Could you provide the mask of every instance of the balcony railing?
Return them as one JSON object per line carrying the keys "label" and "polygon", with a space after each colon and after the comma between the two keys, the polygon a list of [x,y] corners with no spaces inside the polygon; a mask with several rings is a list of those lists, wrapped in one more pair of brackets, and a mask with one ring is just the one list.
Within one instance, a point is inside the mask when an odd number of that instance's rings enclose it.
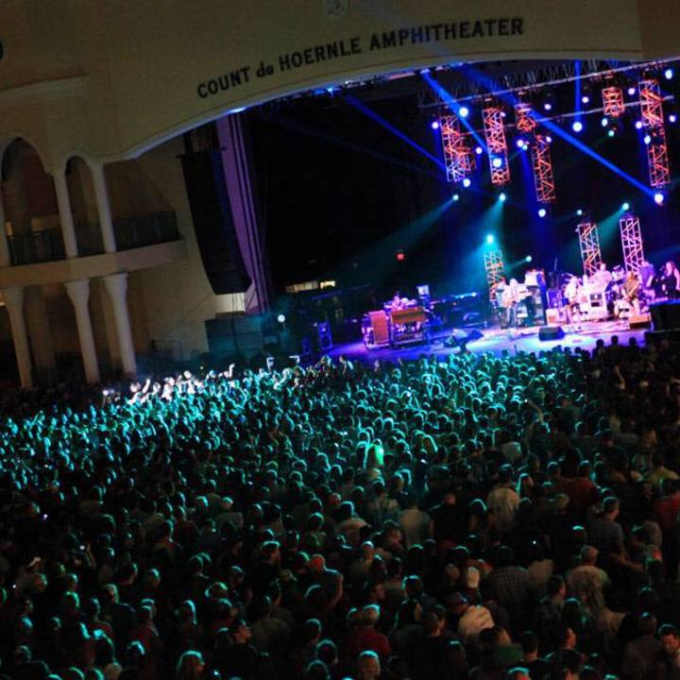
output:
{"label": "balcony railing", "polygon": [[12,265],[23,265],[61,260],[66,258],[62,235],[60,227],[41,231],[14,235],[8,237],[8,243]]}
{"label": "balcony railing", "polygon": [[179,236],[175,213],[171,212],[160,212],[133,218],[114,220],[114,227],[117,249],[122,251],[142,247],[178,240]]}
{"label": "balcony railing", "polygon": [[[113,225],[117,248],[120,251],[160,244],[180,239],[174,212],[160,212],[132,218],[115,220]],[[27,265],[62,260],[66,257],[61,229],[57,228],[36,232],[8,236],[8,242],[12,265]],[[99,224],[87,223],[76,225],[76,233],[79,255],[83,257],[102,254],[104,250]]]}

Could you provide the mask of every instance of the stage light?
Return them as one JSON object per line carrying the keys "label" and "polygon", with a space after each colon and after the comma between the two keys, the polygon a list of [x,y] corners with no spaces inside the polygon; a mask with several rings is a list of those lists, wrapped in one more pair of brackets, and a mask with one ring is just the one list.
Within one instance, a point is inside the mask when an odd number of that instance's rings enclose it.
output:
{"label": "stage light", "polygon": [[674,72],[672,68],[667,68],[664,72],[664,76],[667,80],[671,80],[673,78]]}
{"label": "stage light", "polygon": [[645,145],[649,145],[651,143],[652,139],[650,135],[648,133],[643,139]]}
{"label": "stage light", "polygon": [[434,120],[433,122],[432,120],[431,127],[434,131],[435,130],[439,129],[440,125],[439,121],[438,120]]}
{"label": "stage light", "polygon": [[588,104],[590,101],[590,97],[587,95],[583,95],[581,99],[581,102],[584,104]]}
{"label": "stage light", "polygon": [[494,243],[495,239],[493,234],[487,234],[486,239],[485,238],[486,242],[487,245],[491,245]]}
{"label": "stage light", "polygon": [[578,216],[582,216],[583,214],[583,210],[579,208],[578,210],[577,208],[576,215]]}
{"label": "stage light", "polygon": [[629,86],[627,92],[629,96],[634,96],[636,92],[636,88],[633,86]]}
{"label": "stage light", "polygon": [[469,115],[469,108],[465,106],[461,106],[459,110],[459,114],[461,118],[467,118]]}
{"label": "stage light", "polygon": [[608,137],[613,138],[615,135],[615,129],[611,128],[613,129],[609,129],[607,135],[608,133]]}
{"label": "stage light", "polygon": [[607,127],[609,124],[609,120],[607,117],[603,117],[600,122],[601,126],[603,127]]}
{"label": "stage light", "polygon": [[583,124],[582,122],[577,120],[572,125],[572,130],[577,133],[580,133],[583,129]]}
{"label": "stage light", "polygon": [[504,202],[507,200],[507,196],[505,192],[501,192],[499,196],[499,200],[502,202]]}
{"label": "stage light", "polygon": [[638,130],[642,129],[643,125],[642,121],[639,120],[635,122],[635,128]]}
{"label": "stage light", "polygon": [[546,136],[546,139],[547,143],[551,144],[552,142],[553,141],[551,136]]}
{"label": "stage light", "polygon": [[280,314],[277,316],[277,320],[280,324],[284,324],[286,320],[286,318],[284,314]]}
{"label": "stage light", "polygon": [[406,258],[405,254],[403,251],[399,251],[396,255],[396,260],[400,262],[403,262]]}
{"label": "stage light", "polygon": [[538,211],[538,215],[540,218],[544,218],[546,216],[547,212],[545,208],[540,208]]}
{"label": "stage light", "polygon": [[550,102],[546,102],[544,105],[544,110],[547,111],[551,111],[552,109],[552,105]]}
{"label": "stage light", "polygon": [[670,123],[676,123],[678,118],[677,119],[677,114],[673,113],[670,113],[668,119]]}
{"label": "stage light", "polygon": [[456,193],[452,196],[452,200],[455,202],[459,201],[460,197],[458,193]]}
{"label": "stage light", "polygon": [[475,149],[475,153],[478,155],[480,155],[483,153],[483,149],[481,146],[477,146]]}
{"label": "stage light", "polygon": [[520,138],[516,142],[517,147],[521,149],[524,149],[526,144],[525,140],[524,140]]}
{"label": "stage light", "polygon": [[628,202],[624,202],[621,207],[621,210],[625,212],[629,210],[630,209],[630,205]]}
{"label": "stage light", "polygon": [[531,255],[527,255],[525,258],[525,262],[527,263],[531,263],[533,259]]}
{"label": "stage light", "polygon": [[464,178],[462,182],[462,183],[465,188],[469,188],[471,185],[471,180],[468,178]]}
{"label": "stage light", "polygon": [[492,160],[492,164],[494,168],[500,168],[502,165],[502,159],[497,157]]}
{"label": "stage light", "polygon": [[657,205],[661,205],[664,203],[665,197],[663,193],[661,192],[656,192],[654,195],[654,200]]}

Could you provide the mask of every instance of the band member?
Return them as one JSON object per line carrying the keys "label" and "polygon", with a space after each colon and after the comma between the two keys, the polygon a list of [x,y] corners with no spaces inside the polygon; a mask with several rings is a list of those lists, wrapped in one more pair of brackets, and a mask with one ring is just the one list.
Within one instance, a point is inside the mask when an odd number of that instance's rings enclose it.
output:
{"label": "band member", "polygon": [[565,289],[564,294],[567,301],[565,308],[567,323],[570,324],[575,320],[580,320],[581,283],[579,278],[575,276],[572,276]]}
{"label": "band member", "polygon": [[606,289],[612,281],[612,273],[608,271],[606,263],[600,261],[597,271],[591,275],[590,282],[595,289],[602,290]]}
{"label": "band member", "polygon": [[630,306],[633,314],[640,316],[640,297],[642,286],[639,276],[633,271],[629,271],[626,277],[623,289],[623,297]]}
{"label": "band member", "polygon": [[502,302],[507,311],[507,324],[509,327],[513,327],[517,325],[517,306],[520,300],[519,284],[516,278],[512,278],[503,292]]}
{"label": "band member", "polygon": [[655,297],[656,275],[654,266],[648,261],[644,260],[640,266],[639,270],[639,274],[641,285],[641,295],[648,303],[653,301]]}
{"label": "band member", "polygon": [[404,302],[400,295],[400,291],[397,291],[394,296],[391,303],[391,310],[393,311],[403,309],[405,308]]}
{"label": "band member", "polygon": [[671,300],[680,297],[680,272],[674,262],[670,260],[666,262],[661,275],[661,288],[664,295]]}

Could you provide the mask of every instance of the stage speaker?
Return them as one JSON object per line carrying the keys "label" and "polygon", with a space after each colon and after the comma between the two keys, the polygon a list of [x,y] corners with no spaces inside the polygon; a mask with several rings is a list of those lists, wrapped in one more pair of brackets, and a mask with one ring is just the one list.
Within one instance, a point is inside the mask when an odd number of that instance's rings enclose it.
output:
{"label": "stage speaker", "polygon": [[239,246],[225,180],[221,150],[209,150],[185,155],[181,157],[186,189],[196,236],[205,272],[215,294],[239,293],[247,290],[250,280],[244,265]]}
{"label": "stage speaker", "polygon": [[483,337],[483,333],[476,329],[465,330],[458,328],[454,328],[448,338],[444,342],[445,347],[464,347],[469,342],[479,339]]}
{"label": "stage speaker", "polygon": [[650,305],[650,311],[653,324],[655,330],[667,330],[680,329],[680,301],[668,301]]}
{"label": "stage speaker", "polygon": [[561,326],[546,326],[539,329],[539,341],[545,341],[558,340],[563,338],[565,334]]}
{"label": "stage speaker", "polygon": [[632,329],[651,328],[651,314],[642,314],[637,316],[632,314],[629,318],[629,328]]}

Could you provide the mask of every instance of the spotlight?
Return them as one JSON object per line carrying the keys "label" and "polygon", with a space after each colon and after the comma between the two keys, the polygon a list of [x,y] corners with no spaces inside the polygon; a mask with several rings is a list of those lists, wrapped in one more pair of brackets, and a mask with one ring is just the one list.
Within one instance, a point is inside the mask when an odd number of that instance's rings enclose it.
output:
{"label": "spotlight", "polygon": [[671,80],[673,77],[674,73],[672,68],[667,68],[664,72],[664,76],[667,80]]}
{"label": "spotlight", "polygon": [[546,136],[546,142],[550,144],[553,142],[551,141],[553,141],[551,136]]}
{"label": "spotlight", "polygon": [[475,153],[478,155],[480,155],[483,153],[483,149],[481,146],[477,146],[475,149]]}
{"label": "spotlight", "polygon": [[436,130],[440,128],[440,124],[438,120],[434,120],[431,124],[431,128],[434,130]]}
{"label": "spotlight", "polygon": [[670,113],[668,119],[670,123],[676,123],[678,119],[677,114],[673,113]]}
{"label": "spotlight", "polygon": [[649,145],[651,143],[652,139],[650,135],[648,133],[643,139],[645,145]]}
{"label": "spotlight", "polygon": [[504,202],[507,200],[507,196],[505,192],[501,192],[499,196],[499,200],[502,202]]}
{"label": "spotlight", "polygon": [[642,129],[643,125],[642,121],[639,120],[635,122],[635,128],[638,130]]}
{"label": "spotlight", "polygon": [[615,135],[615,129],[611,128],[613,129],[609,129],[607,135],[608,133],[608,137],[613,138]]}
{"label": "spotlight", "polygon": [[497,157],[492,160],[492,166],[495,168],[500,168],[502,165],[502,159]]}
{"label": "spotlight", "polygon": [[582,104],[586,104],[590,103],[590,97],[587,95],[583,95],[581,99]]}
{"label": "spotlight", "polygon": [[525,140],[520,138],[516,142],[517,147],[521,149],[524,149],[526,144]]}
{"label": "spotlight", "polygon": [[578,210],[577,208],[576,215],[578,216],[582,216],[583,214],[583,210],[579,208]]}
{"label": "spotlight", "polygon": [[621,207],[621,210],[625,212],[629,210],[630,209],[630,205],[628,202],[624,202]]}
{"label": "spotlight", "polygon": [[455,202],[459,201],[460,197],[458,193],[456,193],[452,196],[452,200]]}
{"label": "spotlight", "polygon": [[552,109],[552,105],[550,102],[546,102],[544,105],[544,110],[547,111],[551,111]]}
{"label": "spotlight", "polygon": [[544,218],[546,216],[547,212],[545,208],[540,208],[538,211],[538,215],[540,218]]}
{"label": "spotlight", "polygon": [[494,235],[492,234],[487,234],[486,239],[486,244],[489,245],[493,244],[495,240]]}
{"label": "spotlight", "polygon": [[469,115],[469,108],[466,106],[461,106],[459,110],[459,114],[461,118],[467,118]]}
{"label": "spotlight", "polygon": [[464,178],[462,183],[465,188],[469,188],[471,185],[471,181],[468,177]]}
{"label": "spotlight", "polygon": [[601,126],[603,127],[607,127],[609,124],[609,120],[607,117],[603,117],[600,122]]}
{"label": "spotlight", "polygon": [[286,318],[284,314],[280,314],[277,316],[277,320],[280,324],[284,324],[286,320]]}
{"label": "spotlight", "polygon": [[577,133],[579,133],[583,130],[583,126],[582,122],[577,120],[572,125],[572,130]]}
{"label": "spotlight", "polygon": [[664,202],[665,198],[663,193],[661,192],[656,192],[654,195],[654,200],[657,205],[662,205]]}
{"label": "spotlight", "polygon": [[531,263],[533,259],[531,255],[527,255],[525,258],[525,262],[527,263]]}
{"label": "spotlight", "polygon": [[629,96],[634,96],[636,92],[636,88],[633,86],[629,86],[627,92]]}

